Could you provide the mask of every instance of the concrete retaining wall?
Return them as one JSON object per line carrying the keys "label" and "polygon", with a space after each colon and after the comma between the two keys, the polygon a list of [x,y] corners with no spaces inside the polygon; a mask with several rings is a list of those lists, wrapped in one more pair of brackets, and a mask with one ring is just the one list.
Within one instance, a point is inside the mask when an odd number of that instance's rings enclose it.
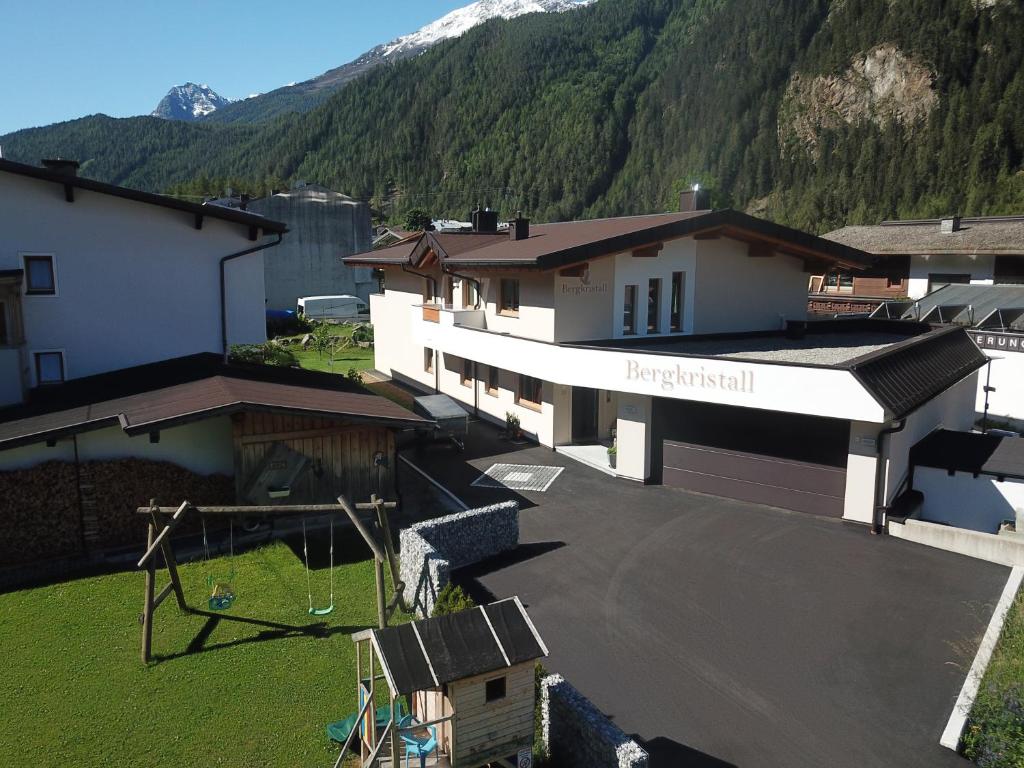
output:
{"label": "concrete retaining wall", "polygon": [[893,536],[918,543],[988,561],[1010,566],[1024,566],[1024,537],[1016,535],[1000,535],[985,533],[914,519],[907,519],[904,524],[889,521],[888,532]]}
{"label": "concrete retaining wall", "polygon": [[571,768],[648,768],[649,755],[560,675],[554,674],[541,679],[542,739],[545,750],[555,765]]}
{"label": "concrete retaining wall", "polygon": [[515,548],[519,540],[518,502],[510,501],[421,522],[400,531],[400,561],[401,577],[405,585],[405,599],[421,617],[429,617],[438,594],[449,581],[451,570],[477,562],[496,554]]}

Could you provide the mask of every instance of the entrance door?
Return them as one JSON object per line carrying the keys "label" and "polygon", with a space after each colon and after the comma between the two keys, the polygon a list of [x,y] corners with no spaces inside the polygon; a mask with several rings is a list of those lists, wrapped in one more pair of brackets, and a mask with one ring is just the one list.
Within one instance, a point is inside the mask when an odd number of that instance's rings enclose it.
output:
{"label": "entrance door", "polygon": [[588,388],[572,387],[572,442],[596,442],[598,438],[598,403],[597,390]]}

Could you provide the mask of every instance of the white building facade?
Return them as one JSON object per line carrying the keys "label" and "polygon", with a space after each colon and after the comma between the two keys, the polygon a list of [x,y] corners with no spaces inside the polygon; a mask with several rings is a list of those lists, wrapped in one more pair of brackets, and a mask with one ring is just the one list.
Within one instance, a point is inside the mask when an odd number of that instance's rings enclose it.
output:
{"label": "white building facade", "polygon": [[222,352],[225,345],[265,341],[264,272],[262,249],[276,243],[286,229],[283,224],[242,212],[192,204],[76,177],[75,164],[63,161],[42,169],[0,159],[0,406],[18,403],[33,387],[201,352]]}
{"label": "white building facade", "polygon": [[[385,293],[370,296],[377,369],[417,388],[449,394],[479,416],[499,423],[514,413],[524,431],[545,446],[615,442],[618,476],[872,523],[901,488],[909,445],[936,427],[962,428],[971,422],[976,372],[985,360],[961,331],[894,330],[891,324],[808,326],[805,322],[807,273],[826,264],[858,268],[860,252],[731,211],[691,211],[683,213],[536,226],[515,219],[508,233],[424,234],[418,241],[350,258],[348,262],[386,270]],[[919,364],[907,356],[934,361],[947,357],[946,371],[929,391],[879,392],[884,369]]]}

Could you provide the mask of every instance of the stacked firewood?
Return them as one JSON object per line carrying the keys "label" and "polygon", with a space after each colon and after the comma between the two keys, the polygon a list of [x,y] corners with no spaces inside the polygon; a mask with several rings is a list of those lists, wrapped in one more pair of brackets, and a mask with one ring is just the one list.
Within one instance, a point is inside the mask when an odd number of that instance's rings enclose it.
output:
{"label": "stacked firewood", "polygon": [[30,468],[0,472],[0,566],[35,561],[41,559],[81,554],[82,542],[75,467],[72,463],[48,461]]}

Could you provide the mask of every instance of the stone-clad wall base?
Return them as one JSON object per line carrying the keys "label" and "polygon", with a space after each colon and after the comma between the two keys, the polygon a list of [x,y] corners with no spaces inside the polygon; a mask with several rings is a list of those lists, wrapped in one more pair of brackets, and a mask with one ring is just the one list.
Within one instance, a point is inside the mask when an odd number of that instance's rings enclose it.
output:
{"label": "stone-clad wall base", "polygon": [[493,555],[516,548],[519,539],[518,502],[510,501],[421,522],[400,531],[400,554],[401,578],[405,585],[405,599],[419,616],[429,617],[438,594],[449,581],[451,570],[478,562]]}
{"label": "stone-clad wall base", "polygon": [[545,750],[555,765],[571,768],[648,768],[649,758],[646,752],[613,723],[560,675],[554,674],[541,679],[542,735]]}

